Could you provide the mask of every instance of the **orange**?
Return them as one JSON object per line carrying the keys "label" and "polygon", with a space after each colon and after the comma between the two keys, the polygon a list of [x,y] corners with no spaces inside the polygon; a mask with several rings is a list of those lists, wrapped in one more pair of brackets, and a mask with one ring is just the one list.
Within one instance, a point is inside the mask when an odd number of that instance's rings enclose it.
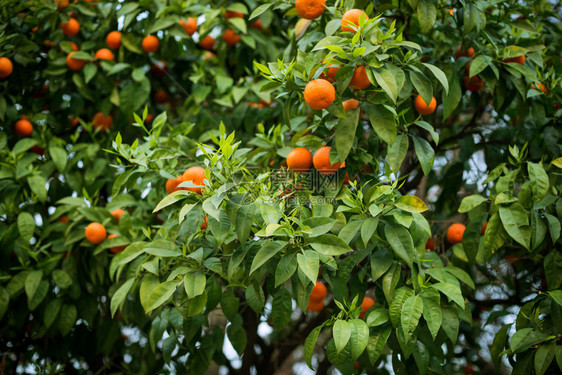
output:
{"label": "orange", "polygon": [[505,63],[516,63],[522,65],[524,64],[525,60],[525,55],[521,55],[511,58],[509,58],[502,61]]}
{"label": "orange", "polygon": [[13,69],[13,65],[10,59],[6,57],[0,57],[0,78],[6,78],[12,74]]}
{"label": "orange", "polygon": [[458,46],[458,47],[455,54],[455,59],[457,59],[461,57],[473,57],[475,56],[475,52],[474,48],[471,47],[469,48],[465,51],[461,51],[461,46]]}
{"label": "orange", "polygon": [[74,51],[78,51],[79,49],[78,45],[74,42],[70,41],[72,42],[69,42],[69,43]]}
{"label": "orange", "polygon": [[287,163],[288,167],[291,171],[298,172],[302,173],[309,170],[312,165],[312,156],[309,150],[301,147],[297,147],[290,152],[287,157]]}
{"label": "orange", "polygon": [[235,31],[231,29],[227,29],[224,33],[223,35],[223,39],[228,46],[233,46],[239,43],[241,39],[241,36],[235,33]]}
{"label": "orange", "polygon": [[160,61],[153,64],[152,63],[151,70],[152,74],[153,74],[157,77],[163,77],[166,73],[167,69],[167,65],[165,61]]}
{"label": "orange", "polygon": [[317,79],[309,82],[306,86],[304,92],[304,97],[305,101],[312,109],[319,110],[327,108],[332,104],[335,99],[335,90],[332,84],[326,80],[322,79]]}
{"label": "orange", "polygon": [[322,174],[327,174],[325,175],[334,174],[338,168],[345,167],[345,163],[337,162],[332,165],[330,162],[329,155],[331,147],[322,147],[316,151],[313,157],[313,163],[315,168]]}
{"label": "orange", "polygon": [[462,242],[463,235],[466,228],[465,225],[459,223],[455,223],[450,226],[447,230],[447,235],[446,233],[447,241],[452,245]]}
{"label": "orange", "polygon": [[68,22],[62,22],[61,24],[61,28],[64,34],[68,36],[74,36],[79,33],[80,28],[80,24],[76,19],[72,18],[70,18]]}
{"label": "orange", "polygon": [[114,49],[118,49],[121,45],[121,33],[118,31],[112,31],[107,35],[106,39],[106,43],[108,47]]}
{"label": "orange", "polygon": [[166,190],[167,193],[170,194],[175,191],[179,190],[178,187],[178,185],[184,181],[181,175],[173,179],[168,179],[165,186]]}
{"label": "orange", "polygon": [[449,14],[452,16],[453,16],[454,12],[454,10],[452,9],[448,9]]}
{"label": "orange", "polygon": [[486,222],[482,225],[481,231],[481,235],[484,235],[485,232],[488,224],[488,221],[484,221]]}
{"label": "orange", "polygon": [[361,307],[360,318],[362,319],[370,308],[375,305],[375,300],[369,297],[365,297],[362,302],[361,305],[360,309]]}
{"label": "orange", "polygon": [[200,47],[206,50],[213,50],[214,48],[215,39],[209,35],[208,35],[200,41]]}
{"label": "orange", "polygon": [[308,305],[307,310],[313,312],[319,312],[323,310],[325,306],[324,301],[322,300],[318,301],[314,301],[310,300]]}
{"label": "orange", "polygon": [[92,222],[86,227],[85,232],[85,236],[88,241],[93,244],[99,244],[105,240],[107,234],[106,229],[101,223],[96,222]]}
{"label": "orange", "polygon": [[157,103],[163,103],[167,102],[169,98],[167,92],[163,90],[158,90],[154,95],[154,101]]}
{"label": "orange", "polygon": [[244,17],[244,13],[240,12],[227,10],[225,14],[225,18],[227,19],[234,18],[242,18]]}
{"label": "orange", "polygon": [[323,300],[326,298],[327,294],[327,289],[325,285],[321,282],[317,281],[312,290],[310,297],[310,301],[318,302]]}
{"label": "orange", "polygon": [[348,32],[357,33],[353,28],[358,28],[361,15],[365,14],[365,20],[369,19],[365,12],[359,9],[351,9],[344,14],[341,20],[341,30],[344,32]]}
{"label": "orange", "polygon": [[468,78],[468,75],[463,78],[464,87],[468,90],[472,92],[476,92],[482,89],[484,85],[484,81],[477,76],[469,77]]}
{"label": "orange", "polygon": [[258,20],[251,24],[250,27],[251,28],[257,29],[261,31],[263,30],[263,25],[261,20],[259,18]]}
{"label": "orange", "polygon": [[71,58],[73,54],[77,52],[73,51],[68,54],[66,58],[66,62],[69,69],[76,71],[82,69],[84,66],[86,62],[85,60]]}
{"label": "orange", "polygon": [[14,126],[14,129],[17,135],[21,137],[26,137],[30,136],[33,130],[33,127],[30,121],[26,118],[22,118],[16,122]]}
{"label": "orange", "polygon": [[327,73],[323,73],[321,77],[323,78],[327,77],[327,79],[333,82],[336,81],[336,74],[339,69],[339,67],[332,67],[332,63],[327,66]]}
{"label": "orange", "polygon": [[428,115],[433,114],[436,108],[436,101],[435,97],[432,97],[432,98],[429,105],[424,101],[421,95],[418,95],[415,100],[415,108],[418,113],[422,115]]}
{"label": "orange", "polygon": [[360,66],[355,69],[352,79],[349,83],[349,86],[354,89],[365,89],[370,86],[371,83],[368,77],[367,72],[365,67],[361,66]]}
{"label": "orange", "polygon": [[192,17],[188,17],[187,21],[183,20],[184,19],[180,20],[179,24],[186,32],[189,36],[192,36],[197,30],[197,21]]}
{"label": "orange", "polygon": [[208,216],[206,215],[203,222],[201,226],[201,229],[204,230],[207,228],[208,224]]}
{"label": "orange", "polygon": [[107,60],[114,61],[114,56],[112,51],[106,48],[101,48],[103,49],[99,49],[95,54],[95,58],[102,60]]}
{"label": "orange", "polygon": [[[124,250],[127,246],[128,245],[121,245],[123,246],[119,246],[111,247],[110,250],[113,254],[116,254]],[[109,239],[118,237],[118,235],[116,234],[110,234],[107,238]]]}
{"label": "orange", "polygon": [[324,13],[326,1],[324,0],[296,0],[295,6],[298,16],[304,19],[311,20],[315,19],[319,17]]}
{"label": "orange", "polygon": [[105,132],[106,131],[112,127],[113,121],[112,116],[108,114],[106,117],[103,112],[98,112],[93,116],[92,121],[94,130],[99,128],[101,132]]}
{"label": "orange", "polygon": [[[182,176],[184,181],[190,181],[196,185],[204,185],[205,175],[205,169],[201,167],[195,166],[187,169]],[[200,194],[201,194],[202,187],[189,187],[186,189]]]}
{"label": "orange", "polygon": [[145,118],[145,123],[152,123],[152,122],[154,119],[154,115],[150,113],[148,113],[146,119]]}
{"label": "orange", "polygon": [[69,5],[69,0],[54,0],[55,3],[57,3],[57,10],[62,10],[67,6]]}
{"label": "orange", "polygon": [[544,85],[541,83],[531,84],[530,88],[533,89],[541,91],[547,95],[548,95],[549,92],[545,85]]}
{"label": "orange", "polygon": [[56,221],[66,224],[70,221],[69,220],[68,216],[65,215],[61,217]]}
{"label": "orange", "polygon": [[113,210],[111,213],[111,214],[116,220],[118,224],[119,222],[121,217],[125,212],[125,210],[118,208],[120,209]]}
{"label": "orange", "polygon": [[142,46],[143,50],[147,53],[152,53],[156,52],[159,48],[160,44],[158,39],[156,36],[150,35],[145,37],[144,37],[142,41]]}
{"label": "orange", "polygon": [[354,99],[350,99],[348,100],[347,100],[342,103],[345,111],[347,112],[347,111],[351,109],[355,109],[359,107],[360,102]]}
{"label": "orange", "polygon": [[435,249],[436,245],[436,241],[432,238],[430,236],[427,241],[425,247],[426,250],[430,251]]}

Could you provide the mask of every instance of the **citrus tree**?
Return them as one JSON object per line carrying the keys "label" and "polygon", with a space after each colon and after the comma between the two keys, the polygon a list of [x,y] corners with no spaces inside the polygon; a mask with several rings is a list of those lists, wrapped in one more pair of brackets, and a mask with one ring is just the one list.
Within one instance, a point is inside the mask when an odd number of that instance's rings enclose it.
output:
{"label": "citrus tree", "polygon": [[339,1],[307,0],[269,2],[145,1],[3,1],[0,31],[0,323],[1,372],[124,373],[335,373],[518,373],[555,374],[562,370],[562,254],[560,250],[561,156],[559,128],[561,115],[560,4],[534,1]]}

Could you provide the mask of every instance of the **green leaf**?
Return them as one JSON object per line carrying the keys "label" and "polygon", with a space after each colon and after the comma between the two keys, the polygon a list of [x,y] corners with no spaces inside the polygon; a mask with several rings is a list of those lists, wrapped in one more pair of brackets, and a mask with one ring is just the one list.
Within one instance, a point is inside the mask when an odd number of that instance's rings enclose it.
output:
{"label": "green leaf", "polygon": [[391,168],[395,175],[399,170],[408,150],[409,145],[409,141],[408,136],[404,134],[399,134],[396,138],[387,152],[387,158]]}
{"label": "green leaf", "polygon": [[227,329],[227,333],[229,340],[239,356],[243,354],[247,344],[247,337],[246,332],[242,323],[242,318],[238,314],[236,321],[229,325]]}
{"label": "green leaf", "polygon": [[549,187],[549,178],[541,163],[527,162],[528,167],[528,171],[534,200],[538,202],[542,200],[546,195],[548,191]]}
{"label": "green leaf", "polygon": [[349,339],[351,348],[351,354],[352,360],[357,360],[364,351],[368,345],[369,333],[369,329],[367,325],[364,320],[358,319],[353,319],[349,321],[351,334]]}
{"label": "green leaf", "polygon": [[337,152],[340,161],[345,161],[353,145],[355,139],[355,135],[357,127],[359,120],[360,109],[356,108],[346,112],[346,116],[340,119],[336,127],[335,143]]}
{"label": "green leaf", "polygon": [[245,294],[246,300],[248,304],[256,314],[261,314],[265,305],[265,296],[263,291],[257,283],[253,283],[246,289]]}
{"label": "green leaf", "polygon": [[361,227],[361,238],[363,242],[363,243],[366,247],[369,241],[373,236],[377,229],[379,220],[376,218],[371,218],[373,217],[366,219],[363,223]]}
{"label": "green leaf", "polygon": [[392,331],[390,327],[385,328],[377,330],[369,336],[369,339],[367,347],[367,351],[370,363],[373,365],[375,364],[381,355],[385,347],[389,337]]}
{"label": "green leaf", "polygon": [[164,17],[162,18],[157,18],[151,25],[150,29],[148,30],[148,34],[152,34],[160,30],[165,29],[177,23],[178,22],[176,18],[177,17]]}
{"label": "green leaf", "polygon": [[72,285],[73,281],[69,274],[64,270],[60,269],[59,269],[52,271],[52,275],[53,279],[58,286],[62,289],[66,289],[70,287]]}
{"label": "green leaf", "polygon": [[421,165],[423,171],[426,176],[431,172],[433,165],[435,154],[434,150],[429,143],[425,139],[415,136],[411,136],[414,142],[414,146],[416,153]]}
{"label": "green leaf", "polygon": [[122,305],[136,278],[131,278],[124,283],[114,294],[111,299],[111,313],[113,317],[117,311]]}
{"label": "green leaf", "polygon": [[394,76],[389,70],[380,68],[378,69],[373,69],[371,70],[373,74],[375,79],[380,86],[393,101],[395,104],[398,96],[398,89],[396,81]]}
{"label": "green leaf", "polygon": [[308,368],[313,369],[311,361],[315,346],[319,335],[323,327],[324,326],[318,326],[313,329],[307,337],[304,344],[304,357],[306,364],[310,367]]}
{"label": "green leaf", "polygon": [[241,245],[245,244],[249,237],[251,232],[251,228],[254,220],[255,206],[254,204],[248,204],[246,205],[242,205],[238,208],[236,216],[236,233]]}
{"label": "green leaf", "polygon": [[371,257],[371,276],[374,281],[378,280],[390,267],[392,264],[393,259],[393,255],[384,248],[380,248],[374,252]]}
{"label": "green leaf", "polygon": [[275,273],[275,288],[286,281],[294,274],[297,269],[297,259],[295,253],[291,253],[285,255],[281,257],[281,259],[278,264]]}
{"label": "green leaf", "polygon": [[469,212],[470,211],[489,199],[485,198],[478,194],[474,194],[466,197],[464,197],[458,210],[458,212],[463,213]]}
{"label": "green leaf", "polygon": [[75,305],[71,304],[65,304],[62,308],[58,316],[57,322],[59,331],[61,332],[62,336],[66,336],[70,331],[76,322],[77,316],[77,309]]}
{"label": "green leaf", "polygon": [[38,175],[32,175],[27,178],[27,181],[31,190],[37,197],[39,201],[43,203],[46,201],[47,193],[46,185],[46,181],[42,176]]}
{"label": "green leaf", "polygon": [[409,231],[404,227],[398,224],[390,223],[385,225],[384,230],[386,238],[391,247],[397,256],[403,260],[412,268],[414,256],[415,251],[412,237]]}
{"label": "green leaf", "polygon": [[420,0],[417,5],[417,14],[421,32],[425,33],[429,32],[432,28],[436,20],[437,12],[436,8],[434,4],[428,1],[424,0]]}
{"label": "green leaf", "polygon": [[[58,316],[60,311],[63,304],[63,299],[51,299],[46,307],[43,318],[43,322],[46,329],[47,329],[54,323]],[[1,313],[0,316],[1,319]]]}
{"label": "green leaf", "polygon": [[395,291],[395,292],[389,307],[389,315],[393,326],[397,327],[401,320],[401,316],[403,308],[405,301],[414,295],[413,290],[407,287],[401,287]]}
{"label": "green leaf", "polygon": [[395,206],[405,211],[410,212],[416,212],[420,213],[426,211],[428,208],[424,201],[419,198],[420,197],[410,195],[401,196],[396,202]]}
{"label": "green leaf", "polygon": [[428,123],[424,121],[420,120],[419,120],[414,123],[414,124],[428,131],[432,137],[432,138],[437,146],[439,142],[439,133],[437,133],[433,127]]}
{"label": "green leaf", "polygon": [[367,114],[368,114],[371,125],[380,139],[390,145],[394,143],[397,135],[397,131],[394,114],[387,109],[383,105],[371,104],[366,104],[362,106]]}
{"label": "green leaf", "polygon": [[459,318],[457,310],[454,306],[442,306],[442,316],[443,318],[442,323],[442,327],[445,333],[450,340],[455,344],[457,340],[460,322],[459,323]]}
{"label": "green leaf", "polygon": [[469,77],[473,77],[485,69],[492,61],[492,57],[485,55],[480,55],[478,56],[477,56],[471,61],[470,66],[469,73]]}
{"label": "green leaf", "polygon": [[330,231],[334,226],[337,222],[333,218],[327,217],[323,217],[313,216],[304,220],[303,221],[303,225],[311,227],[311,233],[308,235],[311,237],[316,237],[320,235],[324,234]]}
{"label": "green leaf", "polygon": [[9,304],[10,296],[8,292],[4,287],[0,286],[0,322],[8,308]]}
{"label": "green leaf", "polygon": [[339,319],[335,321],[332,331],[334,342],[336,348],[336,352],[339,354],[344,348],[348,343],[351,336],[351,330],[350,323],[344,320]]}
{"label": "green leaf", "polygon": [[310,246],[315,250],[322,255],[327,256],[336,256],[344,254],[352,250],[345,241],[338,237],[334,235],[330,234],[324,234],[317,237],[310,239]]}
{"label": "green leaf", "polygon": [[166,302],[173,294],[176,290],[177,285],[182,281],[174,280],[170,280],[165,282],[158,285],[152,292],[149,298],[148,303],[149,309],[148,307],[147,313],[157,308]]}
{"label": "green leaf", "polygon": [[453,301],[459,305],[463,310],[465,307],[464,298],[461,291],[460,287],[451,283],[444,282],[440,282],[431,285],[431,287],[439,291],[448,297],[449,300]]}
{"label": "green leaf", "polygon": [[467,3],[463,9],[464,23],[464,35],[468,34],[469,33],[473,30],[476,25],[478,21],[477,17],[478,18],[476,6],[471,3]]}
{"label": "green leaf", "polygon": [[427,67],[438,80],[440,82],[444,89],[444,93],[448,95],[449,89],[449,83],[445,74],[442,70],[435,66],[431,64],[425,63],[421,63],[426,67]]}
{"label": "green leaf", "polygon": [[421,73],[414,71],[409,72],[410,79],[413,85],[417,91],[422,97],[425,103],[430,103],[433,97],[433,86],[431,81],[428,77]]}
{"label": "green leaf", "polygon": [[402,328],[405,336],[407,340],[408,340],[418,325],[421,316],[423,311],[423,302],[422,298],[418,295],[414,295],[406,299],[402,308],[401,321]]}
{"label": "green leaf", "polygon": [[499,214],[495,213],[488,221],[484,236],[484,246],[487,252],[493,253],[502,246],[505,242],[507,235],[502,225]]}
{"label": "green leaf", "polygon": [[263,4],[256,8],[252,13],[249,18],[249,20],[251,20],[257,17],[266,11],[274,5],[274,3],[266,3],[268,4]]}
{"label": "green leaf", "polygon": [[500,329],[496,334],[493,340],[493,342],[490,348],[490,355],[494,364],[496,367],[496,369],[499,369],[501,364],[501,354],[503,351],[507,340],[507,336],[512,324],[507,324],[500,328]]}
{"label": "green leaf", "polygon": [[548,293],[551,297],[558,305],[562,306],[562,290],[556,290],[554,291],[549,291]]}
{"label": "green leaf", "polygon": [[561,225],[559,219],[556,217],[545,212],[545,216],[548,222],[549,226],[549,230],[551,235],[552,241],[554,244],[560,238],[561,230]]}
{"label": "green leaf", "polygon": [[184,287],[187,295],[190,299],[200,295],[205,291],[206,283],[206,278],[204,274],[200,272],[189,272],[184,275]]}
{"label": "green leaf", "polygon": [[499,207],[499,213],[501,220],[506,231],[514,240],[529,250],[530,246],[531,233],[527,213],[521,204],[517,203],[514,203],[507,207]]}
{"label": "green leaf", "polygon": [[371,311],[368,315],[366,320],[368,328],[369,327],[374,327],[379,326],[386,323],[390,320],[390,318],[388,310],[380,308]]}
{"label": "green leaf", "polygon": [[147,309],[150,307],[149,302],[150,296],[152,292],[159,284],[158,277],[150,274],[146,274],[142,279],[139,290],[139,299],[142,306],[146,313],[150,310]]}
{"label": "green leaf", "polygon": [[290,293],[287,288],[280,288],[275,294],[273,298],[271,310],[271,317],[274,325],[276,329],[281,330],[290,322],[292,310],[292,301]]}
{"label": "green leaf", "polygon": [[448,95],[445,91],[442,92],[443,114],[443,120],[447,119],[454,111],[457,107],[461,100],[462,92],[459,79],[455,71],[451,70],[448,75],[449,89]]}
{"label": "green leaf", "polygon": [[302,254],[297,254],[297,261],[299,269],[302,271],[313,284],[316,283],[319,267],[319,257],[316,251],[309,250],[305,250]]}
{"label": "green leaf", "polygon": [[251,266],[250,273],[251,274],[279,252],[282,249],[288,244],[284,241],[267,241],[259,250],[254,258]]}
{"label": "green leaf", "polygon": [[547,345],[543,345],[539,347],[535,354],[534,363],[535,371],[537,375],[543,375],[547,370],[554,358],[556,351],[556,345],[554,342]]}
{"label": "green leaf", "polygon": [[30,300],[31,300],[35,294],[38,288],[43,276],[43,271],[39,270],[34,271],[30,272],[25,280],[25,291],[29,301]]}
{"label": "green leaf", "polygon": [[17,222],[18,230],[22,239],[26,242],[29,242],[33,236],[35,229],[35,221],[33,217],[30,213],[26,212],[22,212],[18,215]]}
{"label": "green leaf", "polygon": [[442,323],[442,312],[440,304],[440,294],[436,289],[424,289],[421,295],[423,302],[423,315],[433,339],[435,341],[436,338]]}
{"label": "green leaf", "polygon": [[65,151],[65,150],[60,147],[55,146],[53,147],[49,147],[49,152],[54,163],[56,167],[59,172],[63,172],[65,169],[67,161],[67,155]]}

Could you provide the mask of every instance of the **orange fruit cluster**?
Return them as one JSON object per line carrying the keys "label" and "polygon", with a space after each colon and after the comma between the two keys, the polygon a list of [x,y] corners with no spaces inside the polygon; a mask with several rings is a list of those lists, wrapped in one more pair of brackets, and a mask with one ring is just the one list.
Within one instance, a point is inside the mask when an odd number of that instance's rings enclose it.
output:
{"label": "orange fruit cluster", "polygon": [[204,185],[204,181],[206,180],[205,173],[205,169],[201,167],[195,166],[187,169],[183,174],[179,176],[174,179],[168,179],[165,186],[167,193],[170,194],[175,191],[180,190],[187,190],[195,192],[201,195],[202,189],[201,187],[192,187],[178,188],[178,185],[184,182],[191,181],[195,185]]}

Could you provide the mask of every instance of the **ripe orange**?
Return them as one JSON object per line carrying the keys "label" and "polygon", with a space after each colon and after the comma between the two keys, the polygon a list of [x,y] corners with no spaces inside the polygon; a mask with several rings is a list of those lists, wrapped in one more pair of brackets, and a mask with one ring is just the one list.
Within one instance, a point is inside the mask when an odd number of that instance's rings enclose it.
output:
{"label": "ripe orange", "polygon": [[189,36],[192,36],[197,30],[197,21],[192,17],[188,17],[187,21],[183,20],[185,19],[180,20],[179,24],[186,32]]}
{"label": "ripe orange", "polygon": [[354,89],[365,89],[370,86],[371,83],[368,77],[367,72],[365,67],[361,66],[360,66],[355,69],[352,79],[349,83],[349,86]]}
{"label": "ripe orange", "polygon": [[103,112],[98,112],[93,116],[92,121],[94,129],[98,129],[99,128],[101,132],[105,132],[106,131],[112,127],[113,121],[112,116],[108,114],[106,117]]}
{"label": "ripe orange", "polygon": [[235,31],[231,29],[227,29],[224,33],[223,35],[223,39],[228,46],[233,46],[239,43],[241,39],[240,35],[235,33]]}
{"label": "ripe orange", "polygon": [[[113,254],[116,254],[124,250],[127,246],[128,245],[121,245],[123,246],[119,246],[111,247],[110,250]],[[118,237],[118,235],[116,234],[110,234],[107,238],[109,239]]]}
{"label": "ripe orange", "polygon": [[84,66],[86,62],[87,61],[79,59],[75,59],[71,56],[77,52],[73,51],[68,54],[66,58],[66,62],[69,69],[76,71],[82,69]]}
{"label": "ripe orange", "polygon": [[68,22],[62,22],[61,24],[61,28],[64,34],[68,36],[74,36],[79,33],[80,28],[80,24],[76,19],[72,18],[70,18]]}
{"label": "ripe orange", "polygon": [[454,15],[454,10],[452,9],[448,9],[449,14],[452,16]]}
{"label": "ripe orange", "polygon": [[215,39],[209,35],[208,35],[200,41],[200,47],[206,50],[214,50]]}
{"label": "ripe orange", "polygon": [[342,103],[345,111],[347,112],[347,111],[351,109],[355,109],[359,107],[360,102],[354,99],[350,99],[348,100],[347,100]]}
{"label": "ripe orange", "polygon": [[54,0],[55,3],[57,3],[57,10],[62,10],[67,6],[69,5],[69,0]]}
{"label": "ripe orange", "polygon": [[339,69],[339,67],[332,67],[332,63],[327,66],[327,73],[323,72],[321,76],[321,78],[327,78],[329,81],[334,82],[336,81],[336,74]]}
{"label": "ripe orange", "polygon": [[88,241],[93,244],[99,244],[105,240],[107,234],[106,229],[101,223],[96,222],[92,222],[86,227],[85,232],[85,236]]}
{"label": "ripe orange", "polygon": [[482,225],[481,231],[481,235],[484,235],[485,232],[488,224],[488,221],[484,221],[486,222]]}
{"label": "ripe orange", "polygon": [[95,54],[95,58],[98,59],[103,60],[107,60],[114,61],[114,56],[112,51],[106,48],[101,48],[103,49],[99,49]]}
{"label": "ripe orange", "polygon": [[79,49],[78,45],[74,42],[70,41],[72,42],[69,42],[69,43],[74,51],[78,51]]}
{"label": "ripe orange", "polygon": [[157,103],[164,103],[168,101],[169,97],[166,91],[162,90],[158,90],[154,95],[154,101]]}
{"label": "ripe orange", "polygon": [[362,302],[361,305],[360,309],[361,307],[360,318],[362,319],[370,308],[375,305],[375,300],[369,297],[365,297]]}
{"label": "ripe orange", "polygon": [[522,55],[511,58],[510,58],[503,60],[503,62],[508,63],[516,63],[522,65],[524,64],[526,58],[525,55]]}
{"label": "ripe orange", "polygon": [[304,19],[311,20],[315,19],[319,17],[324,13],[326,1],[324,0],[296,0],[295,6],[298,16]]}
{"label": "ripe orange", "polygon": [[541,83],[537,83],[535,84],[531,84],[530,88],[533,89],[541,91],[547,95],[549,94],[549,92],[545,85],[544,85]]}
{"label": "ripe orange", "polygon": [[6,78],[12,74],[13,69],[13,65],[10,59],[6,57],[0,57],[0,78]]}
{"label": "ripe orange", "polygon": [[466,228],[465,225],[458,223],[453,223],[447,230],[447,235],[446,233],[447,241],[452,245],[462,242],[463,235]]}
{"label": "ripe orange", "polygon": [[421,95],[418,95],[415,100],[415,108],[418,113],[422,115],[428,115],[433,114],[436,108],[436,101],[435,97],[432,97],[432,98],[429,105],[424,101]]}
{"label": "ripe orange", "polygon": [[322,174],[330,175],[336,173],[337,169],[345,167],[345,162],[341,163],[342,162],[337,162],[332,165],[329,159],[329,154],[332,147],[322,147],[316,151],[313,157],[313,163],[315,168]]}
{"label": "ripe orange", "polygon": [[64,215],[65,216],[61,216],[57,221],[61,223],[67,224],[69,221],[69,220],[68,216]]}
{"label": "ripe orange", "polygon": [[259,18],[258,20],[251,24],[250,27],[251,28],[257,29],[261,31],[263,30],[263,25],[261,20]]}
{"label": "ripe orange", "polygon": [[[204,185],[204,180],[206,180],[205,173],[205,169],[201,167],[195,166],[187,169],[184,173],[182,177],[184,181],[190,181],[196,185]],[[186,189],[200,194],[201,194],[202,187],[189,187]]]}
{"label": "ripe orange", "polygon": [[107,35],[106,39],[106,43],[108,47],[114,49],[118,49],[121,45],[121,33],[118,31],[112,31]]}
{"label": "ripe orange", "polygon": [[365,12],[359,9],[351,9],[344,14],[341,21],[341,30],[344,32],[348,32],[357,33],[353,28],[358,28],[359,24],[359,20],[362,14],[366,15],[365,16],[365,20],[369,19]]}
{"label": "ripe orange", "polygon": [[227,19],[234,18],[242,18],[244,17],[244,13],[240,12],[227,10],[225,14],[225,18]]}
{"label": "ripe orange", "polygon": [[335,90],[332,84],[326,80],[322,79],[317,79],[309,82],[306,86],[304,92],[304,97],[305,101],[312,109],[319,110],[327,108],[332,104],[335,99]]}
{"label": "ripe orange", "polygon": [[297,147],[290,152],[287,157],[287,162],[288,168],[292,171],[299,173],[303,173],[307,171],[311,168],[312,164],[312,156],[309,150],[301,147]]}
{"label": "ripe orange", "polygon": [[157,51],[158,51],[160,45],[159,41],[157,37],[152,35],[151,35],[144,37],[142,41],[142,46],[143,50],[147,53],[153,53]]}
{"label": "ripe orange", "polygon": [[458,47],[455,54],[455,59],[457,59],[461,57],[473,57],[475,56],[475,52],[474,48],[470,47],[465,51],[461,51],[461,47],[463,46],[458,46]]}
{"label": "ripe orange", "polygon": [[310,300],[308,305],[307,310],[313,312],[319,312],[323,310],[325,306],[325,305],[323,300],[317,301]]}
{"label": "ripe orange", "polygon": [[201,229],[204,230],[207,228],[208,224],[208,216],[206,215],[203,222],[201,226]]}
{"label": "ripe orange", "polygon": [[431,237],[427,240],[425,247],[426,250],[430,251],[435,249],[436,245],[436,241]]}
{"label": "ripe orange", "polygon": [[317,281],[312,290],[310,297],[310,301],[318,302],[324,300],[325,297],[326,299],[327,293],[327,289],[325,285],[321,282]]}
{"label": "ripe orange", "polygon": [[16,122],[14,126],[14,129],[16,133],[19,137],[26,137],[30,136],[33,130],[33,127],[30,121],[26,118],[22,118]]}
{"label": "ripe orange", "polygon": [[469,77],[468,75],[463,78],[464,87],[468,90],[472,92],[476,92],[482,89],[484,85],[484,81],[477,76]]}
{"label": "ripe orange", "polygon": [[170,194],[175,191],[179,190],[178,187],[178,185],[184,181],[182,176],[181,175],[173,179],[168,179],[165,186],[166,190],[167,193]]}
{"label": "ripe orange", "polygon": [[113,210],[111,213],[111,214],[116,220],[118,224],[119,222],[121,217],[125,212],[125,210],[118,208],[120,209]]}

